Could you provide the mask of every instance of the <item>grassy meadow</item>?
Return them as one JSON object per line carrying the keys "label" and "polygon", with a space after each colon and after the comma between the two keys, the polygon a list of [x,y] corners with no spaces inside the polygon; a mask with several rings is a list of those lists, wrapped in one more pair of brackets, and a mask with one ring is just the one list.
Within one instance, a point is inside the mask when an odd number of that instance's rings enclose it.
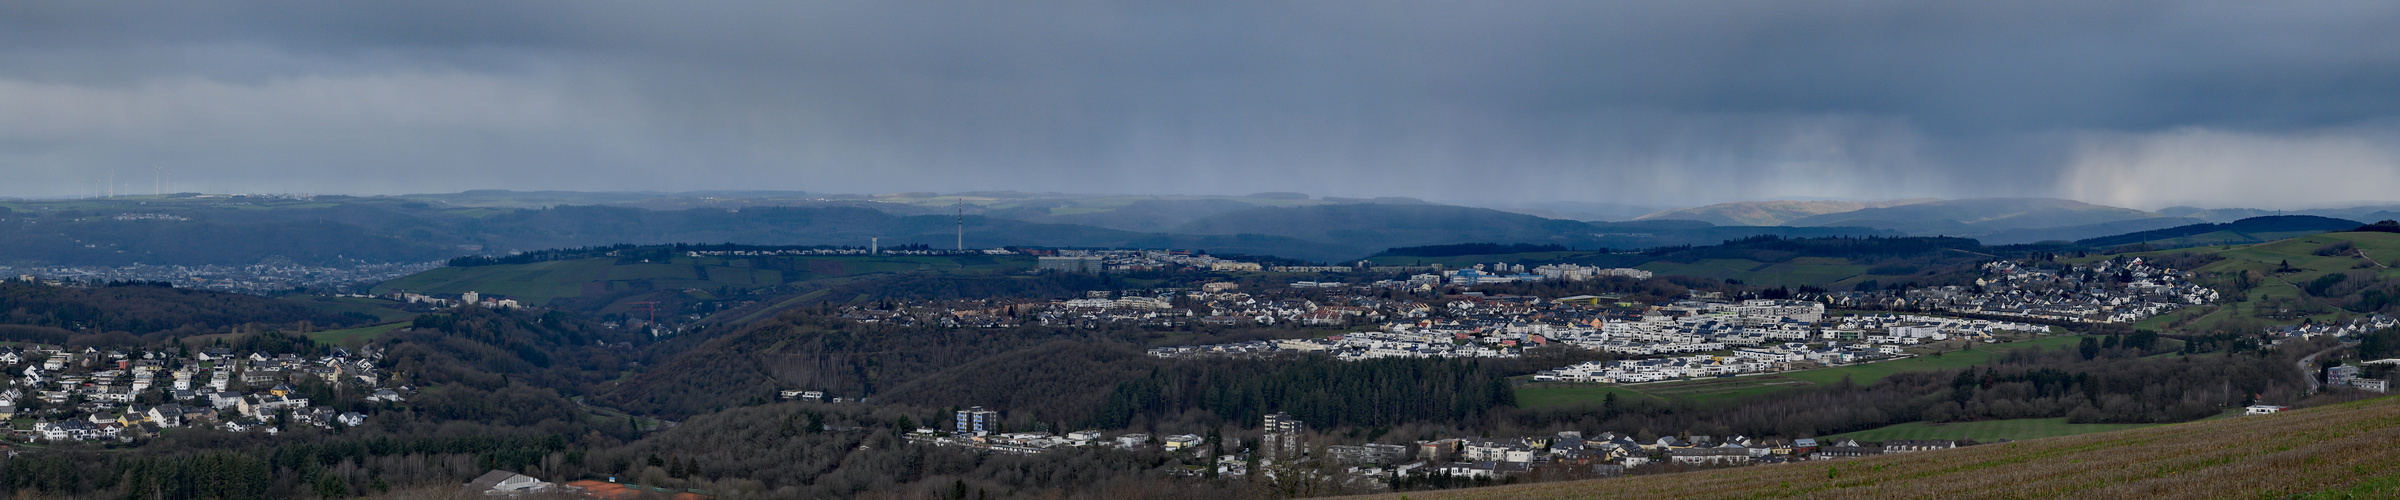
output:
{"label": "grassy meadow", "polygon": [[1846,377],[1856,384],[1868,384],[1895,373],[1957,369],[1987,363],[2010,350],[2033,348],[2054,349],[2077,345],[2082,337],[2068,335],[2043,337],[2025,341],[1996,344],[1971,344],[1968,349],[1889,361],[1828,368],[1761,375],[1683,380],[1638,384],[1603,384],[1535,383],[1518,387],[1516,395],[1520,405],[1526,407],[1552,406],[1599,402],[1609,393],[1617,393],[1619,397],[1640,396],[1702,400],[1734,399],[1797,388],[1834,384]]}

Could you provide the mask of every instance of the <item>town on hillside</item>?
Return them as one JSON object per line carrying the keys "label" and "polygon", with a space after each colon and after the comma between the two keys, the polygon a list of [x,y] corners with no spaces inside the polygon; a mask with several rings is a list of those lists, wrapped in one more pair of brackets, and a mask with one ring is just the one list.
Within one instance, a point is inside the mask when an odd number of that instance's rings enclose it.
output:
{"label": "town on hillside", "polygon": [[[276,434],[300,425],[324,428],[361,426],[380,408],[404,401],[414,391],[406,386],[389,386],[390,375],[376,366],[383,353],[372,345],[355,353],[336,347],[319,356],[236,351],[226,347],[162,350],[103,350],[96,348],[69,349],[54,345],[32,344],[0,348],[0,366],[6,367],[5,389],[0,389],[0,418],[11,418],[10,438],[30,442],[110,441],[128,443],[156,436],[165,429],[192,428]],[[354,401],[334,398],[335,391],[363,396]]]}

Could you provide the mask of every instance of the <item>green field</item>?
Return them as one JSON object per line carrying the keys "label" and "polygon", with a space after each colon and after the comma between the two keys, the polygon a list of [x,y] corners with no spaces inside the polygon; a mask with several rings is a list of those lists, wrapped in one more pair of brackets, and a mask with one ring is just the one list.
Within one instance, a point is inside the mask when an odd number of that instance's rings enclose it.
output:
{"label": "green field", "polygon": [[1629,397],[1640,397],[1648,395],[1622,386],[1589,384],[1538,387],[1521,387],[1515,390],[1519,406],[1528,408],[1565,405],[1569,404],[1598,402],[1603,400],[1607,394],[1614,393],[1621,399]]}
{"label": "green field", "polygon": [[2062,418],[2001,420],[1933,424],[1922,422],[1911,422],[1874,429],[1819,437],[1820,441],[1832,439],[1853,439],[1872,442],[1900,439],[1931,440],[1950,440],[1967,439],[1988,443],[2000,440],[2025,440],[2148,427],[2161,424],[2072,424]]}
{"label": "green field", "polygon": [[311,339],[323,344],[336,345],[355,349],[374,337],[410,324],[405,322],[400,322],[366,327],[348,329],[313,332],[306,334]]}
{"label": "green field", "polygon": [[1599,402],[1607,393],[1617,393],[1620,398],[1634,395],[1697,400],[1720,400],[1740,398],[1797,388],[1834,384],[1846,378],[1857,384],[1869,384],[1896,373],[1955,369],[1985,364],[2007,351],[2037,347],[2052,349],[2079,344],[2081,336],[2050,336],[2031,340],[1996,344],[1974,344],[1968,349],[1883,362],[1763,375],[1698,379],[1627,385],[1601,384],[1538,383],[1519,387],[1515,392],[1520,406],[1535,407]]}

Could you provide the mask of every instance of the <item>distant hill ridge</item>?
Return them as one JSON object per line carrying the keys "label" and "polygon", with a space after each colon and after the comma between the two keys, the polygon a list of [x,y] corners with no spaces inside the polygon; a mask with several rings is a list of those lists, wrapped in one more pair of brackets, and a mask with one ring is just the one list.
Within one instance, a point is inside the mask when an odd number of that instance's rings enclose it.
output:
{"label": "distant hill ridge", "polygon": [[1788,222],[1795,226],[1856,226],[1895,230],[1914,235],[1980,235],[2009,230],[2065,227],[2165,217],[2159,214],[2134,209],[2097,205],[2071,200],[2048,198],[1987,198],[1927,202],[1805,217]]}
{"label": "distant hill ridge", "polygon": [[1881,201],[1780,200],[1721,203],[1707,206],[1669,210],[1641,216],[1633,220],[1697,220],[1719,225],[1744,226],[1776,226],[1785,225],[1793,220],[1811,216],[1850,212],[1871,208],[1879,208],[1939,201],[1931,198],[1919,198]]}

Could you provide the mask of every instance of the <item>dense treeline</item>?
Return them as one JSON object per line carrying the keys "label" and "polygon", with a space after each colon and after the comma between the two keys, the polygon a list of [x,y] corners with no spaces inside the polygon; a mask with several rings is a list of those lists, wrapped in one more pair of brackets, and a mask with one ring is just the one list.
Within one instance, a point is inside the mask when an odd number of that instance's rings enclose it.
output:
{"label": "dense treeline", "polygon": [[2357,348],[2359,358],[2363,360],[2376,360],[2400,358],[2400,328],[2389,328],[2371,332],[2363,337]]}
{"label": "dense treeline", "polygon": [[1191,410],[1207,411],[1230,422],[1252,422],[1269,413],[1285,412],[1313,425],[1377,427],[1420,422],[1447,422],[1473,425],[1487,410],[1515,405],[1514,392],[1500,368],[1470,360],[1396,358],[1346,362],[1319,357],[1308,357],[1296,360],[1190,360],[1152,369],[1148,375],[1117,383],[1089,420],[1093,427],[1126,428],[1136,416],[1159,418]]}
{"label": "dense treeline", "polygon": [[174,456],[108,457],[77,453],[34,453],[8,459],[6,469],[6,485],[10,491],[37,492],[54,495],[71,495],[121,490],[124,498],[155,499],[267,499],[274,480],[268,462],[248,454],[231,452],[207,452]]}
{"label": "dense treeline", "polygon": [[7,460],[3,482],[10,492],[70,496],[146,499],[252,499],[304,497],[337,498],[388,491],[400,486],[456,483],[457,477],[491,469],[571,472],[587,453],[558,434],[498,433],[436,437],[382,437],[348,438],[319,434],[262,439],[231,435],[201,443],[172,442],[128,451],[103,451],[69,448],[26,452]]}
{"label": "dense treeline", "polygon": [[771,399],[780,388],[805,388],[850,397],[875,395],[892,386],[998,354],[1053,340],[1076,339],[1103,341],[1132,335],[1110,329],[1076,330],[1030,326],[999,329],[952,329],[903,327],[889,324],[856,322],[826,315],[824,310],[806,309],[763,321],[693,347],[689,353],[675,357],[612,388],[607,399],[630,411],[680,417]]}
{"label": "dense treeline", "polygon": [[1463,243],[1465,244],[1437,245],[1392,248],[1378,253],[1374,257],[1393,256],[1422,257],[1441,257],[1475,255],[1492,255],[1513,253],[1558,252],[1571,251],[1567,247],[1555,244],[1538,244],[1518,243],[1514,244],[1480,243]]}
{"label": "dense treeline", "polygon": [[[749,245],[728,243],[712,244],[673,243],[660,245],[645,245],[623,244],[524,251],[500,256],[473,255],[456,257],[447,261],[447,265],[455,267],[467,267],[497,265],[508,265],[614,256],[625,258],[660,260],[694,251],[753,251],[764,252],[845,248],[820,245]],[[887,249],[894,250],[923,249],[921,244],[912,249],[904,245]]]}
{"label": "dense treeline", "polygon": [[826,297],[865,297],[874,300],[913,300],[926,301],[997,298],[1052,300],[1080,297],[1086,291],[1129,288],[1127,277],[1113,274],[1054,273],[1034,275],[980,275],[916,274],[844,285],[833,288]]}
{"label": "dense treeline", "polygon": [[[1305,399],[1365,398],[1324,410],[1327,417],[1378,423],[1399,418],[1369,410],[1387,404],[1415,404],[1402,398],[1457,398],[1451,405],[1477,415],[1496,398],[1491,380],[1600,357],[1584,351],[1538,359],[1487,363],[1470,369],[1449,365],[1406,365],[1420,362],[1379,362],[1356,365],[1325,360],[1270,361],[1200,360],[1172,362],[1142,355],[1140,350],[1152,340],[1174,337],[1176,342],[1218,342],[1293,336],[1298,330],[1159,330],[1103,325],[1091,328],[1024,326],[990,329],[917,328],[839,319],[815,308],[804,308],[689,347],[689,351],[610,389],[606,399],[633,412],[686,416],[773,399],[780,389],[820,390],[831,396],[858,397],[928,406],[971,405],[1024,409],[1043,422],[1059,424],[1120,423],[1141,414],[1145,420],[1192,410],[1220,411],[1225,419],[1240,421],[1282,408],[1236,410],[1232,403],[1202,407],[1199,388],[1210,376],[1235,377],[1260,385],[1242,391],[1262,391],[1251,404],[1281,406]],[[1122,381],[1145,378],[1157,368],[1179,389],[1154,391],[1166,400],[1130,399],[1104,417],[1098,410]],[[1324,377],[1361,386],[1331,386],[1304,391],[1275,388],[1304,386]],[[1350,365],[1409,373],[1339,372]],[[1248,379],[1255,374],[1275,374],[1274,382]]]}
{"label": "dense treeline", "polygon": [[[21,325],[85,333],[121,332],[139,337],[138,342],[156,342],[193,335],[219,332],[246,325],[259,325],[271,328],[341,328],[372,322],[372,316],[335,314],[297,303],[250,295],[141,285],[88,287],[73,287],[9,281],[0,283],[0,324]],[[0,340],[60,343],[55,332],[38,329],[0,329]]]}
{"label": "dense treeline", "polygon": [[2168,240],[2218,232],[2247,233],[2284,233],[2304,231],[2315,231],[2328,232],[2349,230],[2360,225],[2356,221],[2318,216],[2291,215],[2253,217],[2227,223],[2203,223],[2079,240],[2075,244],[2093,248],[2106,248]]}
{"label": "dense treeline", "polygon": [[1762,235],[1727,242],[1721,245],[1698,247],[1668,247],[1645,250],[1642,254],[1682,262],[1704,259],[1745,259],[1766,262],[1781,262],[1800,257],[1844,258],[1856,261],[1868,261],[1893,258],[1936,258],[1961,256],[1957,250],[1982,252],[1986,249],[1974,239],[1946,237],[1842,237],[1788,238],[1772,235]]}
{"label": "dense treeline", "polygon": [[521,252],[502,256],[470,255],[452,258],[445,263],[448,267],[466,267],[526,264],[564,260],[573,260],[606,256],[614,252],[633,250],[638,246],[629,244],[616,245],[549,249]]}
{"label": "dense treeline", "polygon": [[1219,427],[1254,428],[1265,413],[1287,412],[1319,426],[1387,427],[1408,424],[1435,424],[1455,428],[1474,428],[1490,410],[1515,404],[1506,377],[1605,357],[1602,353],[1564,348],[1535,349],[1528,358],[1487,360],[1392,359],[1346,362],[1319,356],[1292,356],[1269,359],[1165,359],[1148,356],[1130,345],[1062,341],[991,357],[898,387],[886,393],[885,401],[929,407],[980,406],[1008,411],[1012,428],[1064,429],[1079,428],[1124,428],[1187,432]]}
{"label": "dense treeline", "polygon": [[913,428],[939,425],[949,417],[909,406],[799,403],[782,403],[733,409],[701,416],[629,446],[592,454],[588,460],[596,472],[651,484],[697,487],[735,497],[838,498],[872,494],[890,498],[1237,498],[1245,490],[1232,483],[1171,476],[1175,469],[1207,462],[1194,455],[1108,449],[1070,449],[1030,457],[912,443],[900,437]]}

